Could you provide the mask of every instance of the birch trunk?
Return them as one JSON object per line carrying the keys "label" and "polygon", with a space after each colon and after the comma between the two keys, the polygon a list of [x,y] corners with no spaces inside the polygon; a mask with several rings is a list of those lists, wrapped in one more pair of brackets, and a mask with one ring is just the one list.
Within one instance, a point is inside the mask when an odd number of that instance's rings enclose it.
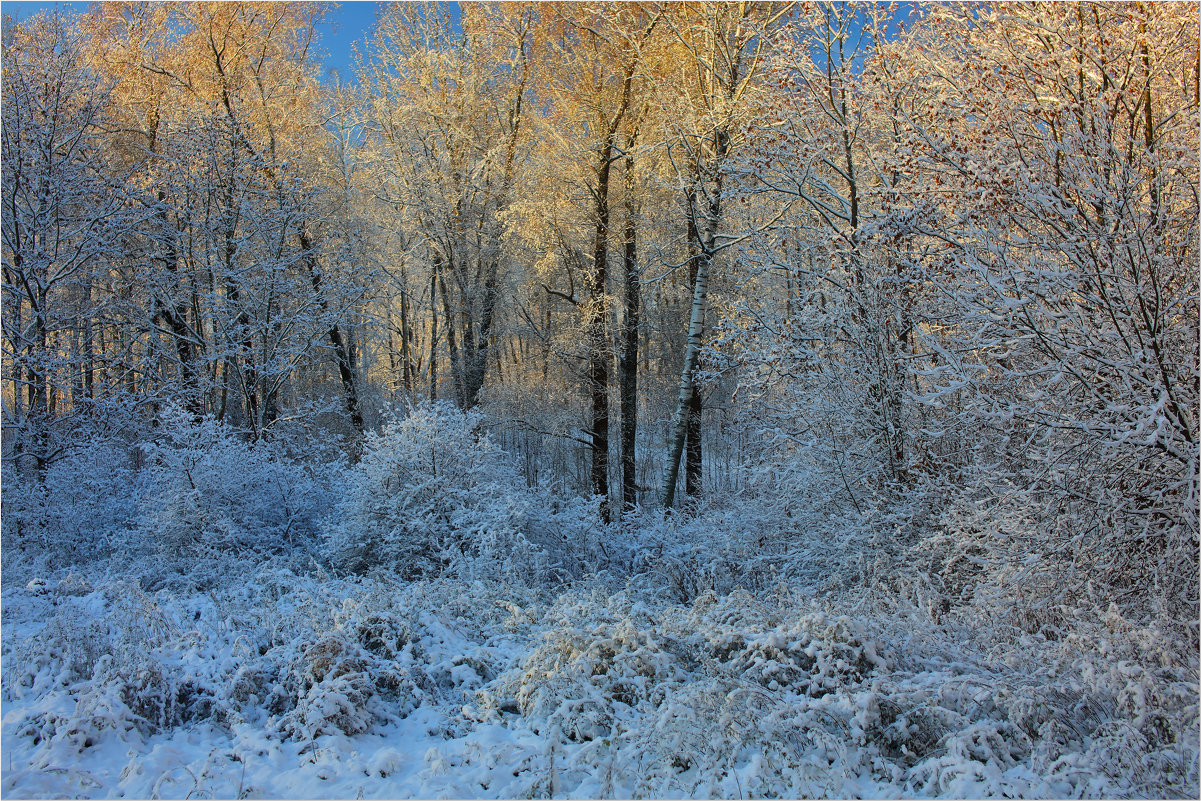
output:
{"label": "birch trunk", "polygon": [[688,426],[689,411],[695,391],[693,377],[699,362],[699,354],[705,318],[712,255],[706,247],[698,257],[697,270],[685,357],[673,421],[667,463],[664,470],[661,495],[661,502],[664,508],[670,508],[673,503]]}

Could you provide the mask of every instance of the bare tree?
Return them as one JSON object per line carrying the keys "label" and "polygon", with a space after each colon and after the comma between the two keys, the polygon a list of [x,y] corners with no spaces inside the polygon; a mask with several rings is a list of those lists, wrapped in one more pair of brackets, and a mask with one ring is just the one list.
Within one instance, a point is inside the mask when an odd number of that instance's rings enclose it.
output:
{"label": "bare tree", "polygon": [[689,271],[695,270],[685,353],[659,498],[665,508],[674,502],[681,458],[692,418],[694,422],[694,491],[699,492],[699,397],[695,382],[705,325],[710,278],[715,255],[735,238],[719,234],[723,216],[725,170],[732,148],[742,134],[740,122],[749,105],[749,94],[758,79],[771,30],[790,8],[750,3],[701,3],[684,6],[671,18],[672,29],[698,81],[682,88],[674,109],[692,112],[675,117],[693,123],[687,128],[678,125],[668,133],[669,149],[682,185],[686,226],[693,251]]}
{"label": "bare tree", "polygon": [[[96,314],[94,291],[98,273],[113,255],[129,223],[122,183],[110,177],[104,150],[108,89],[87,67],[83,53],[84,34],[79,27],[56,13],[40,15],[20,26],[4,43],[3,158],[3,262],[4,338],[8,385],[5,394],[8,423],[16,428],[15,450],[32,457],[39,472],[56,453],[51,428],[54,417],[86,408],[88,397],[81,389],[92,380],[95,329],[89,327]],[[68,339],[86,334],[80,347],[69,347]]]}

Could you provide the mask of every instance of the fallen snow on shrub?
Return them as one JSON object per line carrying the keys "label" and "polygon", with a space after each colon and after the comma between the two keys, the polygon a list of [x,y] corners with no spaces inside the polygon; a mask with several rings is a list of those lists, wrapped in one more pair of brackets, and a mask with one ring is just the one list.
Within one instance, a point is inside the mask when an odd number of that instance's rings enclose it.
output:
{"label": "fallen snow on shrub", "polygon": [[538,558],[527,538],[531,514],[529,497],[516,473],[508,466],[506,456],[491,444],[477,414],[461,413],[447,404],[417,407],[402,419],[386,425],[381,433],[367,435],[364,459],[348,473],[345,495],[326,534],[325,549],[336,566],[355,572],[381,568],[409,578],[438,574],[446,569],[495,571],[531,568]]}
{"label": "fallen snow on shrub", "polygon": [[39,485],[18,474],[4,486],[4,581],[0,593],[3,770],[0,793],[22,797],[1197,797],[1200,771],[1196,626],[1173,616],[1136,617],[1138,606],[1095,605],[1097,587],[1068,603],[1040,570],[1038,554],[1007,560],[999,543],[1024,522],[946,501],[935,487],[850,512],[800,500],[801,474],[786,479],[798,493],[778,495],[761,479],[677,517],[646,510],[605,526],[596,522],[596,502],[525,486],[471,414],[427,405],[369,437],[359,464],[293,458],[280,443],[251,443],[218,424],[167,411],[153,439],[139,444],[92,443],[49,466]]}
{"label": "fallen snow on shrub", "polygon": [[688,603],[592,581],[556,593],[507,580],[431,580],[409,583],[385,575],[333,577],[314,564],[300,571],[279,558],[227,569],[228,580],[205,591],[145,590],[125,579],[95,577],[92,584],[64,570],[3,591],[4,794],[23,797],[607,797],[987,797],[1194,796],[1198,784],[1196,674],[1173,664],[1174,645],[1109,613],[1081,623],[1081,636],[1056,643],[1028,635],[991,654],[967,623],[934,625],[922,611],[863,614],[798,591],[704,593]]}

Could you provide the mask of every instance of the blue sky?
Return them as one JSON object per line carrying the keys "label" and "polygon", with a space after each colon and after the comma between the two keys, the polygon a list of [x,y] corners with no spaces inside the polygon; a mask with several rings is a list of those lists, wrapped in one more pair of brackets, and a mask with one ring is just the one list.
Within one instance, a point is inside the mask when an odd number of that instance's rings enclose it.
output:
{"label": "blue sky", "polygon": [[325,71],[335,71],[346,81],[352,80],[354,67],[353,46],[371,37],[375,27],[377,16],[387,4],[376,2],[342,2],[327,15],[327,22],[320,26],[320,47],[329,54],[324,60]]}
{"label": "blue sky", "polygon": [[[372,35],[378,13],[388,4],[379,2],[343,2],[333,8],[320,28],[319,48],[329,54],[323,61],[328,78],[334,70],[345,80],[352,80],[354,67],[353,46]],[[6,0],[0,3],[0,12],[11,15],[18,21],[34,15],[42,10],[58,8],[86,13],[88,2],[52,2],[17,0]]]}

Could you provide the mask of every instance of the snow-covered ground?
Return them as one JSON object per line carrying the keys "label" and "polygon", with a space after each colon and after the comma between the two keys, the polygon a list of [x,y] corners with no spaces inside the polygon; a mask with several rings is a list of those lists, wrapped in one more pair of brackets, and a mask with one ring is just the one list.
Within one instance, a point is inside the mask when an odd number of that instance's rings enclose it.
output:
{"label": "snow-covered ground", "polygon": [[406,582],[385,577],[341,578],[279,558],[252,565],[232,558],[198,578],[124,564],[94,567],[87,577],[64,569],[17,584],[6,574],[3,592],[3,793],[9,797],[276,797],[280,798],[525,797],[965,797],[1196,796],[1198,775],[1197,688],[1188,670],[1148,663],[1155,635],[1108,619],[1114,641],[1021,639],[1002,647],[953,615],[936,625],[917,608],[870,611],[787,588],[673,599],[660,588],[592,579],[550,589],[504,579]]}

